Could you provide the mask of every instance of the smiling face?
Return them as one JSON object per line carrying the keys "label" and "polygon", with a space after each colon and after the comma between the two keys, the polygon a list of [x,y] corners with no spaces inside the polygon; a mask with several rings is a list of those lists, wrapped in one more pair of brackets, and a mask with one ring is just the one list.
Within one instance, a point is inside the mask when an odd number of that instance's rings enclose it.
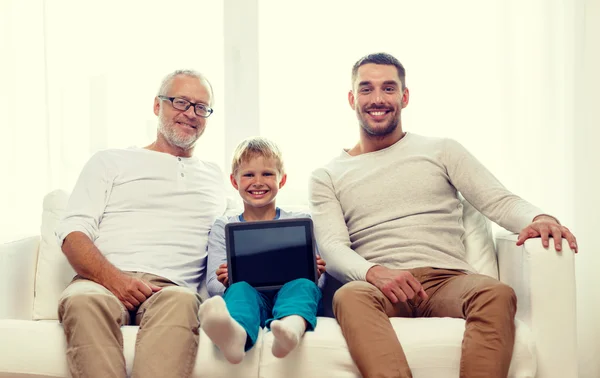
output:
{"label": "smiling face", "polygon": [[260,155],[255,155],[241,162],[236,172],[230,175],[232,185],[237,189],[244,203],[245,209],[252,208],[263,208],[267,207],[273,211],[275,208],[275,198],[279,189],[286,183],[286,175],[279,171],[276,159],[272,158],[266,158]]}
{"label": "smiling face", "polygon": [[[197,116],[194,112],[194,107],[192,106],[185,111],[175,109],[169,100],[162,100],[157,97],[154,104],[154,112],[158,117],[158,138],[171,145],[184,150],[192,149],[197,141],[204,131],[207,119]],[[211,99],[209,90],[205,82],[197,77],[185,75],[180,75],[173,78],[172,82],[167,92],[162,95],[168,97],[177,97],[182,98],[194,103],[200,103],[209,106]]]}
{"label": "smiling face", "polygon": [[359,67],[353,87],[348,96],[349,104],[356,113],[361,128],[361,132],[366,138],[374,137],[381,138],[389,136],[402,136],[401,117],[401,110],[408,105],[409,94],[408,89],[404,88],[395,66],[369,63]]}

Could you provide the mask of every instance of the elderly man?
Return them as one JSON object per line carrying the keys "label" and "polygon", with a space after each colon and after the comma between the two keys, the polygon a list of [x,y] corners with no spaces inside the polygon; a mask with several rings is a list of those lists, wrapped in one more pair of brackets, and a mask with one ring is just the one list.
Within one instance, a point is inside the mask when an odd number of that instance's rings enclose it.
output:
{"label": "elderly man", "polygon": [[466,261],[463,242],[462,208],[458,195],[459,190],[468,201],[492,220],[511,231],[520,232],[518,245],[528,238],[541,236],[543,245],[547,247],[551,235],[557,251],[561,248],[562,238],[566,238],[573,251],[577,249],[575,237],[555,219],[507,190],[460,144],[450,139],[426,137],[403,131],[400,112],[408,105],[409,97],[404,68],[392,55],[380,53],[366,56],[355,63],[352,72],[352,88],[348,95],[350,106],[355,111],[359,125],[359,141],[353,148],[344,151],[326,166],[315,171],[311,181],[311,205],[317,241],[323,256],[327,261],[330,274],[346,284],[336,292],[333,301],[334,312],[347,341],[350,352],[364,378],[404,378],[412,376],[405,356],[388,317],[451,317],[467,319],[462,348],[461,377],[501,378],[507,376],[514,343],[516,303],[515,293],[510,287],[490,277],[476,274]]}
{"label": "elderly man", "polygon": [[187,377],[191,375],[197,354],[199,321],[197,315],[201,299],[196,292],[205,274],[207,238],[212,222],[225,211],[224,179],[218,166],[193,157],[195,143],[205,130],[207,119],[212,113],[212,89],[205,77],[193,71],[176,71],[165,78],[154,101],[154,112],[158,118],[157,139],[145,148],[116,149],[97,152],[86,164],[70,197],[65,216],[56,231],[62,250],[78,275],[65,290],[59,303],[59,317],[66,335],[68,364],[73,377],[127,377],[120,325],[139,324],[132,377]]}

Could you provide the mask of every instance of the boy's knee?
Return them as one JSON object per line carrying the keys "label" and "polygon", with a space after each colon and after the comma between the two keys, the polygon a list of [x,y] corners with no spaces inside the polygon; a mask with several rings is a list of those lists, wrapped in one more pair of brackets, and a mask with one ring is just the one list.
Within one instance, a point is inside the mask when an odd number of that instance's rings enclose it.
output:
{"label": "boy's knee", "polygon": [[291,282],[297,282],[298,284],[305,285],[315,285],[315,282],[311,280],[304,278],[299,278]]}
{"label": "boy's knee", "polygon": [[233,292],[242,292],[257,291],[251,285],[244,281],[240,281],[229,286],[230,287],[226,290],[228,291]]}
{"label": "boy's knee", "polygon": [[290,281],[283,286],[285,286],[299,288],[314,289],[314,288],[318,289],[318,287],[315,282],[305,278],[301,278]]}

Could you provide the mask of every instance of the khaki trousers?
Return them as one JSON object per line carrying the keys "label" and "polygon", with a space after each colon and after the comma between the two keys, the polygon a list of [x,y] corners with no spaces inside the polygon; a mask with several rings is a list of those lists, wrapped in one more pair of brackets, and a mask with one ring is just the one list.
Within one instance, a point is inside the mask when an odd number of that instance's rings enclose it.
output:
{"label": "khaki trousers", "polygon": [[123,339],[120,327],[124,325],[139,325],[136,343],[132,377],[169,377],[178,378],[191,376],[197,355],[199,327],[198,311],[201,300],[198,294],[189,289],[177,286],[172,282],[156,275],[134,272],[126,272],[126,274],[145,280],[164,289],[153,294],[134,311],[129,312],[119,300],[105,287],[94,282],[77,276],[65,290],[59,302],[59,319],[63,326],[67,342],[67,359],[71,375],[75,378],[82,377],[98,377],[106,378],[127,376],[125,359],[123,353]]}
{"label": "khaki trousers", "polygon": [[512,288],[490,277],[476,274],[467,274],[453,270],[430,268],[418,268],[409,270],[421,284],[429,297],[426,301],[416,297],[404,303],[392,304],[389,300],[378,288],[364,281],[356,281],[346,284],[335,293],[333,301],[334,312],[348,345],[351,356],[364,378],[397,378],[413,377],[399,341],[388,317],[449,317],[466,319],[466,327],[462,344],[462,354],[460,368],[460,378],[503,378],[507,377],[514,344],[515,332],[514,318],[516,311],[516,297]]}

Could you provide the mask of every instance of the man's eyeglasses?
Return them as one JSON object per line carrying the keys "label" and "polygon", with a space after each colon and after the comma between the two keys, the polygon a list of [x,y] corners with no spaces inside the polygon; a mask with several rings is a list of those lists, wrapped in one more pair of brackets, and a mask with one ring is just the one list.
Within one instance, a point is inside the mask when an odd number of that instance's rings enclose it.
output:
{"label": "man's eyeglasses", "polygon": [[163,100],[167,100],[171,102],[173,107],[174,108],[181,111],[187,111],[191,105],[192,107],[193,105],[195,114],[200,117],[207,118],[213,113],[213,109],[206,105],[199,103],[193,103],[189,101],[182,98],[176,97],[170,97],[159,95],[158,98]]}

